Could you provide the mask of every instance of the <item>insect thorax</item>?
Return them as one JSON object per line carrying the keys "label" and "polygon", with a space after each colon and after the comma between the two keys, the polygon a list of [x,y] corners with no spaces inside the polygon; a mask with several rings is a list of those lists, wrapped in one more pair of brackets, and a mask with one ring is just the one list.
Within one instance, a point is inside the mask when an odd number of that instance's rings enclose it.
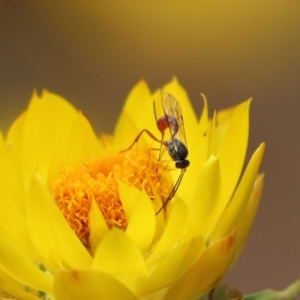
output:
{"label": "insect thorax", "polygon": [[188,155],[188,150],[186,146],[179,140],[175,138],[168,141],[168,152],[174,161],[178,161],[185,160]]}

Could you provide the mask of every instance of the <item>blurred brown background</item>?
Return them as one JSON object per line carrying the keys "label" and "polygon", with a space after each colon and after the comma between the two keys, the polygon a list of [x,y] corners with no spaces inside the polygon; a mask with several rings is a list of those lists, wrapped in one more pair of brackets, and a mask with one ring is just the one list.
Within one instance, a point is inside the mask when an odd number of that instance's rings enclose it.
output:
{"label": "blurred brown background", "polygon": [[247,246],[242,256],[228,277],[228,282],[243,292],[249,292],[268,287],[281,288],[300,276],[300,104],[300,1],[254,0],[244,1],[234,0],[156,1],[152,0],[132,1],[28,1],[0,0],[0,126],[5,133],[10,124],[26,106],[33,90],[46,88],[65,97],[84,112],[98,133],[111,132],[119,114],[124,100],[130,90],[140,78],[146,79],[152,89],[162,86],[175,75],[187,90],[199,115],[201,110],[200,92],[206,94],[211,111],[233,105],[250,97],[254,98],[251,111],[251,154],[261,141],[267,142],[267,150],[262,170],[266,172],[266,185],[261,206]]}

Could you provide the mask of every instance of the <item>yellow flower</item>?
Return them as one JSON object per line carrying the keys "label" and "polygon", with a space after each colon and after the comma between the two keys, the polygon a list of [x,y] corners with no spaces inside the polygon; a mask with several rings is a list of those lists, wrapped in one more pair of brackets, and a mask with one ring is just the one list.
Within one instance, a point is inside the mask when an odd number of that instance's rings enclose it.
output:
{"label": "yellow flower", "polygon": [[[15,299],[136,299],[193,300],[208,292],[221,280],[239,255],[244,245],[253,221],[262,191],[263,177],[258,172],[264,150],[264,144],[259,145],[246,167],[244,163],[247,148],[249,120],[249,100],[237,106],[217,113],[209,120],[207,103],[204,97],[204,109],[198,122],[185,91],[175,79],[152,95],[144,81],[139,82],[129,95],[113,135],[97,138],[85,117],[62,98],[46,91],[40,96],[34,95],[27,110],[14,122],[5,140],[1,135],[0,144],[0,186],[1,208],[0,237],[0,287],[4,295],[10,295]],[[167,199],[180,173],[166,153],[158,161],[158,152],[151,148],[160,148],[160,144],[144,133],[129,151],[120,152],[129,147],[141,130],[147,129],[160,139],[153,113],[153,100],[155,100],[158,117],[163,116],[160,98],[163,91],[169,92],[179,101],[183,115],[189,153],[190,164],[176,193],[160,213],[156,213]]]}

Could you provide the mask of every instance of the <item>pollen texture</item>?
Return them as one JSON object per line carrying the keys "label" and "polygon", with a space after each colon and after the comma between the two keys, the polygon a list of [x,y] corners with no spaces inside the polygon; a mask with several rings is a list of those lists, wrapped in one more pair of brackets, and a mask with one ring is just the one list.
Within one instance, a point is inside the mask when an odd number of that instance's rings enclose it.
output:
{"label": "pollen texture", "polygon": [[93,159],[77,166],[63,170],[60,175],[53,183],[51,189],[58,206],[63,213],[67,221],[85,246],[89,247],[89,222],[88,218],[93,198],[98,205],[109,227],[116,226],[123,229],[127,228],[127,220],[122,206],[122,202],[119,196],[118,184],[118,180],[128,183],[141,190],[144,189],[153,201],[158,195],[163,202],[168,197],[172,188],[172,182],[164,164],[158,162],[156,156],[152,155],[151,151],[129,150],[123,153],[111,154],[101,160]]}

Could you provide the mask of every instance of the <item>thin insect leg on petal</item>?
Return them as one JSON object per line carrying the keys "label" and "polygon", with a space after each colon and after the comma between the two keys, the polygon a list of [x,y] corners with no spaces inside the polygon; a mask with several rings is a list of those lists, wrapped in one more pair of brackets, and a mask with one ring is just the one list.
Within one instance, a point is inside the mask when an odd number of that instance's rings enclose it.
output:
{"label": "thin insect leg on petal", "polygon": [[157,215],[164,209],[167,204],[174,196],[182,180],[184,174],[186,170],[186,168],[183,168],[181,172],[179,177],[176,182],[176,183],[173,187],[171,192],[168,197],[164,202],[160,209],[156,212],[156,216]]}
{"label": "thin insect leg on petal", "polygon": [[132,144],[126,149],[119,152],[125,152],[129,150],[133,147],[135,143],[137,143],[141,136],[144,132],[149,135],[152,139],[162,144],[164,144],[161,140],[157,139],[148,129],[143,129],[134,140]]}

